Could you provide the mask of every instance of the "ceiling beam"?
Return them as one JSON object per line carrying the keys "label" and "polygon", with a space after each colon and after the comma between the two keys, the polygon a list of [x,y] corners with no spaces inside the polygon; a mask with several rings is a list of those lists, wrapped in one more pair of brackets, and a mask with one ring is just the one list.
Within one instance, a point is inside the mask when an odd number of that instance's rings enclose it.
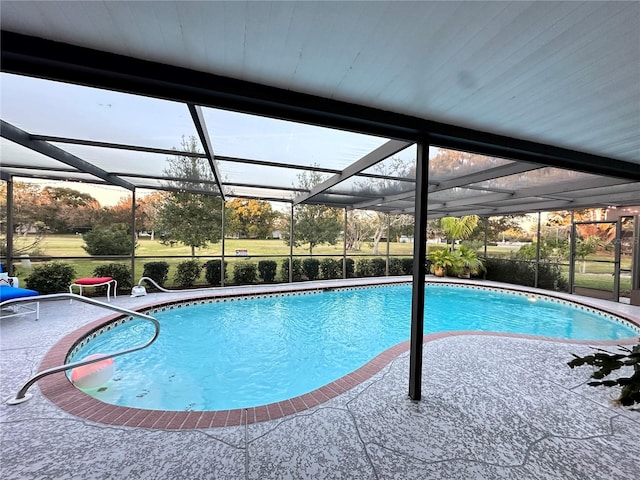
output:
{"label": "ceiling beam", "polygon": [[302,203],[323,192],[341,182],[373,166],[410,146],[413,142],[402,141],[398,140],[389,140],[389,141],[372,151],[330,178],[323,182],[313,187],[309,193],[298,196],[293,203],[295,205]]}
{"label": "ceiling beam", "polygon": [[119,186],[132,191],[136,188],[134,185],[110,173],[103,170],[98,167],[47,142],[40,140],[33,140],[28,133],[3,120],[0,120],[0,135],[5,138],[31,150],[35,151],[74,168],[83,173],[87,173],[103,180],[110,184]]}
{"label": "ceiling beam", "polygon": [[430,135],[433,145],[603,175],[618,176],[640,181],[640,165],[602,156],[434,121],[336,100],[212,74],[63,43],[2,30],[0,34],[2,49],[0,61],[5,72],[39,77],[194,104],[228,109],[392,138],[417,141],[425,135]]}
{"label": "ceiling beam", "polygon": [[218,186],[222,198],[224,201],[224,191],[223,189],[221,175],[214,157],[214,150],[207,129],[205,120],[200,106],[189,103],[188,108],[191,115],[209,164],[213,175]]}

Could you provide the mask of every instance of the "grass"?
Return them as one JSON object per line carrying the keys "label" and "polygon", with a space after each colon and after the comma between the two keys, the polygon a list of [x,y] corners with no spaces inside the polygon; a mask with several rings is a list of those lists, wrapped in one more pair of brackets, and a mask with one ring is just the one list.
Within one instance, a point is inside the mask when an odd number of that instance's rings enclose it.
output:
{"label": "grass", "polygon": [[[122,263],[131,268],[131,258],[108,260],[97,260],[86,253],[82,247],[84,243],[81,235],[48,235],[40,245],[40,256],[52,257],[59,261],[70,264],[75,269],[77,278],[93,276],[93,271],[98,265],[106,263]],[[228,263],[227,270],[227,279],[232,280],[234,263],[251,261],[255,263],[262,259],[275,260],[278,264],[278,275],[280,275],[280,263],[289,256],[290,248],[283,240],[225,239],[225,259]],[[191,248],[183,245],[168,246],[147,237],[141,237],[138,241],[134,275],[136,279],[141,278],[145,263],[153,261],[165,261],[170,264],[169,277],[166,286],[174,286],[173,278],[178,264],[191,259]],[[313,249],[313,257],[323,255],[341,259],[343,254],[343,245],[341,242],[335,245],[320,245]],[[221,255],[223,243],[219,242],[202,249],[196,249],[196,257],[203,262]],[[409,257],[413,255],[413,244],[389,242],[390,255],[395,256]],[[365,244],[360,252],[347,252],[348,257],[373,257],[372,246]],[[294,255],[309,256],[308,245],[294,248]],[[17,265],[16,273],[20,278],[27,278],[29,271]],[[380,242],[379,247],[379,255],[386,255],[387,242]],[[234,255],[237,250],[248,250],[248,257]],[[22,237],[16,237],[15,242],[17,247],[26,242]],[[198,284],[205,285],[204,270]]]}
{"label": "grass", "polygon": [[[84,242],[81,235],[48,235],[41,244],[41,255],[53,257],[73,266],[78,278],[93,276],[93,270],[100,264],[115,262],[124,264],[131,268],[131,260],[127,258],[110,261],[95,260],[82,249]],[[278,264],[278,275],[281,276],[280,267],[281,261],[289,256],[289,248],[283,240],[225,239],[225,260],[230,263],[227,268],[227,276],[232,280],[234,263],[251,261],[255,263],[262,259],[275,260]],[[177,245],[172,247],[146,237],[141,237],[138,242],[134,275],[136,279],[142,276],[144,263],[152,261],[165,261],[170,264],[168,287],[174,286],[173,279],[177,264],[190,259],[191,251],[189,246]],[[598,254],[587,257],[584,275],[581,271],[582,265],[581,259],[576,261],[575,285],[606,290],[613,290],[613,271],[612,254]],[[329,255],[341,259],[344,251],[342,242],[335,245],[319,245],[314,250],[314,255]],[[413,244],[389,242],[390,255],[395,256],[408,257],[413,255]],[[222,242],[210,245],[204,249],[196,249],[196,255],[203,263],[210,257],[220,256],[222,249]],[[489,246],[487,252],[489,256],[509,258],[518,248]],[[361,252],[347,252],[348,256],[356,259],[361,256],[372,257],[372,244],[364,244]],[[631,279],[623,277],[620,282],[621,292],[629,292],[631,288]],[[309,255],[308,246],[294,247],[294,255]],[[631,256],[623,256],[621,266],[622,270],[631,268]],[[17,275],[23,279],[28,276],[29,271],[17,265]],[[235,250],[247,249],[250,257],[235,257]],[[386,255],[387,242],[380,242],[379,247],[379,255]],[[26,241],[21,237],[16,237],[15,242],[17,247]],[[568,280],[568,266],[564,266],[563,274]],[[205,285],[203,273],[198,285]],[[442,248],[431,244],[428,248]],[[596,261],[605,259],[607,263]],[[158,257],[156,258],[138,258],[140,257]],[[66,259],[62,257],[77,257]]]}
{"label": "grass", "polygon": [[[235,249],[248,249],[250,256],[271,255],[289,256],[289,246],[282,240],[275,239],[267,240],[243,239],[225,239],[225,255],[230,257],[235,255]],[[90,257],[83,249],[84,242],[81,235],[50,235],[45,237],[41,245],[41,254],[54,257],[74,256]],[[138,241],[137,256],[191,256],[191,248],[183,245],[167,246],[156,240],[152,240],[148,237],[141,237]],[[314,248],[313,255],[332,255],[341,256],[343,252],[343,244],[340,242],[335,245],[321,245]],[[405,243],[390,242],[390,254],[395,255],[413,255],[413,244]],[[196,249],[196,256],[219,256],[222,251],[222,243],[220,242],[203,249]],[[308,246],[294,247],[294,255],[309,255]],[[361,252],[350,252],[348,253],[371,254],[373,245],[365,245]],[[386,255],[386,243],[382,242],[379,245],[379,255]],[[15,238],[16,248],[25,241],[20,237]]]}

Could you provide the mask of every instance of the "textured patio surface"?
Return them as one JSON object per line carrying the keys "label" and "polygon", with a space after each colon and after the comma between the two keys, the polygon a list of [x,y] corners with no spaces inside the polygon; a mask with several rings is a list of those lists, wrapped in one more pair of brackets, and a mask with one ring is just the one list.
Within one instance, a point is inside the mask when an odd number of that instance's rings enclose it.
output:
{"label": "textured patio surface", "polygon": [[[637,479],[640,468],[640,414],[612,404],[613,390],[586,386],[591,367],[567,368],[572,353],[590,353],[590,346],[510,337],[467,335],[439,339],[425,344],[422,402],[408,400],[408,354],[402,354],[370,379],[343,394],[309,410],[276,420],[234,427],[176,431],[109,426],[74,417],[57,407],[33,387],[34,399],[17,406],[0,405],[1,450],[0,475],[2,479],[193,479],[208,478],[231,479],[393,479]],[[38,367],[48,349],[64,335],[110,313],[90,305],[58,302],[41,305],[41,321],[35,322],[32,317],[3,319],[0,325],[0,396],[4,402]],[[128,307],[174,298],[176,294],[155,294],[140,298],[118,297],[114,304]],[[640,308],[612,305],[640,318]]]}

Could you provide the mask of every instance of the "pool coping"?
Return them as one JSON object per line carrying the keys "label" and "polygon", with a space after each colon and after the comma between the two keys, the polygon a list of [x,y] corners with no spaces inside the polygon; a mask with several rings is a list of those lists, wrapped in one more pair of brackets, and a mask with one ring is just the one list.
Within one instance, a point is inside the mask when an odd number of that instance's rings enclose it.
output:
{"label": "pool coping", "polygon": [[[152,410],[118,406],[102,402],[74,387],[63,372],[54,374],[40,380],[39,385],[42,394],[61,409],[74,416],[101,424],[163,430],[187,430],[246,425],[280,418],[314,408],[350,390],[371,378],[400,355],[409,351],[410,340],[406,340],[387,349],[354,371],[317,389],[297,397],[261,406],[228,410],[206,411],[174,411]],[[64,364],[70,351],[80,340],[103,326],[123,317],[123,314],[113,314],[90,323],[66,335],[47,352],[40,365],[41,370]],[[516,338],[572,344],[602,346],[631,345],[637,343],[639,337],[606,341],[570,340],[530,335],[475,331],[449,331],[423,335],[423,344],[455,336],[491,336]],[[622,318],[640,327],[640,322],[631,316],[572,299],[568,299],[544,292],[534,291],[535,295],[557,298]],[[146,311],[166,305],[213,298],[209,295],[171,301],[158,302],[138,307],[136,311]],[[528,290],[497,287],[480,283],[470,283],[475,285],[522,293]],[[226,295],[215,295],[216,298],[254,296],[250,294],[230,293]],[[273,291],[268,294],[291,293],[291,288],[280,291]],[[324,290],[317,287],[304,290]],[[460,282],[443,282],[455,284],[460,286]],[[359,285],[365,288],[372,285]]]}

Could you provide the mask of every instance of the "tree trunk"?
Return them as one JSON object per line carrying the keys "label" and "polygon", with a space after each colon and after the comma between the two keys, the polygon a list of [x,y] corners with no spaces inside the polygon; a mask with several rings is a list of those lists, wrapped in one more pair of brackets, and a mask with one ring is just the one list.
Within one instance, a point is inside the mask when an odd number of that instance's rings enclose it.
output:
{"label": "tree trunk", "polygon": [[195,258],[195,248],[192,244],[191,249],[191,254],[192,258]]}
{"label": "tree trunk", "polygon": [[380,240],[382,237],[384,233],[385,229],[382,227],[378,227],[374,235],[373,244],[373,249],[372,254],[374,255],[378,255],[378,249]]}

